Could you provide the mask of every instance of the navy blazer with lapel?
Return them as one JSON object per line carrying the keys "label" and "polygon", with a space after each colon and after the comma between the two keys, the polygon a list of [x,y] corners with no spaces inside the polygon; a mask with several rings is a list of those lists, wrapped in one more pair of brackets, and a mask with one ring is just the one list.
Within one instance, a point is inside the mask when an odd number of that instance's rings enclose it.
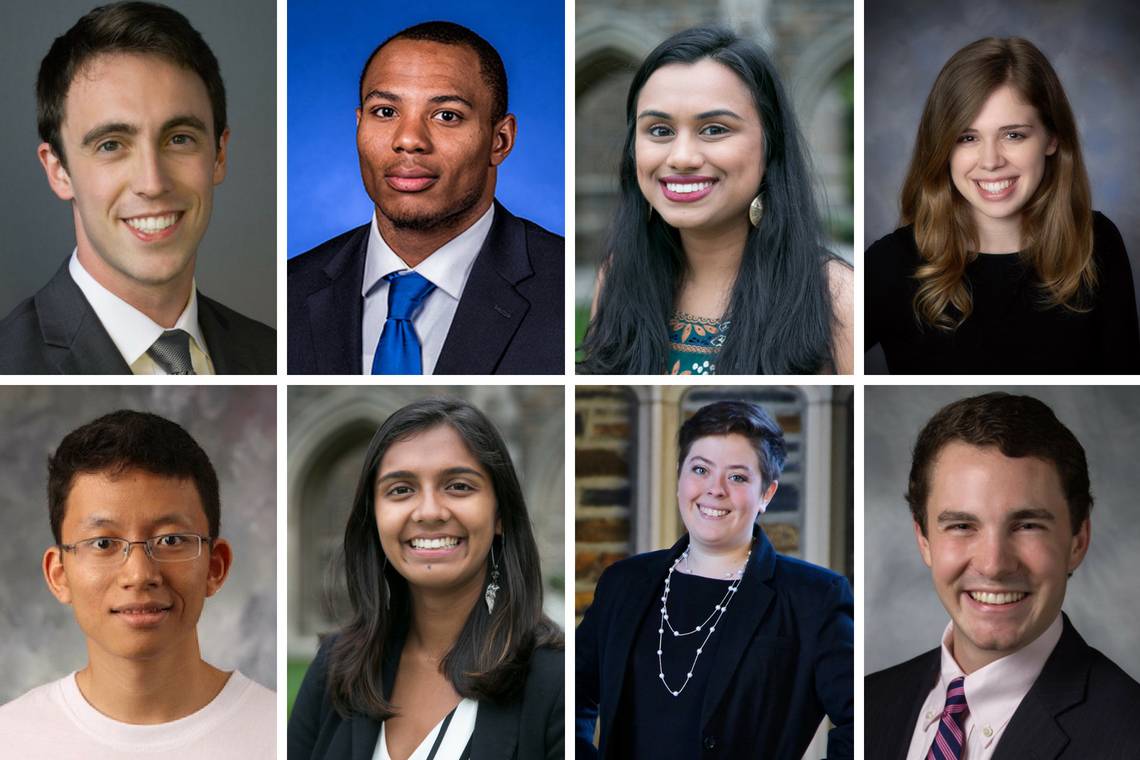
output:
{"label": "navy blazer with lapel", "polygon": [[[757,529],[755,546],[731,609],[717,626],[724,634],[713,663],[701,711],[702,730],[691,746],[679,747],[676,757],[783,760],[800,760],[826,712],[835,725],[828,740],[828,758],[852,758],[854,713],[853,598],[847,579],[829,570],[777,554],[763,532]],[[598,581],[594,600],[576,631],[576,757],[617,757],[607,749],[639,625],[656,600],[669,567],[689,543],[687,534],[669,550],[634,556],[611,565]],[[600,712],[600,749],[593,747],[594,725]]]}
{"label": "navy blazer with lapel", "polygon": [[[63,264],[49,282],[32,297],[20,303],[0,324],[0,374],[132,374],[130,369],[69,271],[69,258]],[[198,321],[216,374],[276,374],[276,333],[271,327],[245,317],[198,292]]]}
{"label": "navy blazer with lapel", "polygon": [[[1140,685],[1097,650],[1088,646],[1065,615],[1062,635],[1038,677],[1014,713],[993,754],[994,760],[1132,760],[1140,756]],[[941,667],[940,647],[901,664],[870,675],[865,678],[865,757],[886,760],[905,760],[921,706],[938,680]]]}
{"label": "navy blazer with lapel", "polygon": [[[560,374],[564,372],[564,239],[512,214],[496,201],[492,227],[476,258],[433,374]],[[288,261],[288,372],[292,374],[361,374],[362,345],[363,281],[370,223],[332,239]]]}
{"label": "navy blazer with lapel", "polygon": [[[505,703],[479,702],[470,747],[472,760],[564,760],[564,651],[538,647],[532,654],[525,686],[517,698]],[[326,686],[328,652],[335,637],[330,637],[323,644],[307,672],[294,704],[288,725],[288,760],[371,760],[382,725],[370,717],[358,716],[343,718],[333,707]],[[381,677],[384,695],[391,695],[402,648],[402,640],[386,654]]]}

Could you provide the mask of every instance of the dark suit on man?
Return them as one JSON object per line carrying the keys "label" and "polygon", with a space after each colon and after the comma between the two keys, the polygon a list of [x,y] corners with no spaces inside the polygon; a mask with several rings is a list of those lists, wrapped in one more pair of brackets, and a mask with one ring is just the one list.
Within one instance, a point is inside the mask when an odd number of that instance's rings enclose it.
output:
{"label": "dark suit on man", "polygon": [[[690,746],[677,747],[675,758],[800,760],[826,712],[836,725],[829,734],[828,758],[853,758],[854,734],[853,596],[845,578],[829,570],[777,554],[766,536],[757,528],[754,549],[729,612],[716,624],[723,637],[715,655],[701,710],[701,731]],[[576,758],[619,758],[607,745],[616,730],[615,718],[635,640],[644,616],[654,607],[667,571],[688,544],[687,534],[670,549],[639,555],[615,563],[600,577],[594,599],[576,632]],[[601,723],[599,749],[592,744],[599,711]]]}
{"label": "dark suit on man", "polygon": [[[1140,754],[1140,685],[1100,652],[1088,646],[1065,615],[1062,635],[1039,675],[1011,718],[994,752],[993,760],[1135,760]],[[923,704],[938,680],[941,667],[940,647],[906,662],[865,677],[865,756],[870,760],[904,760]]]}
{"label": "dark suit on man", "polygon": [[[67,258],[49,282],[33,296],[20,303],[0,324],[0,374],[131,374],[131,370],[81,290],[71,277]],[[198,322],[216,374],[276,374],[276,333],[271,327],[245,317],[198,292]]]}
{"label": "dark suit on man", "polygon": [[[524,687],[514,698],[501,702],[479,701],[470,746],[470,760],[564,760],[564,651],[538,647],[532,654]],[[333,708],[327,685],[328,652],[335,637],[325,641],[307,672],[296,699],[288,724],[288,760],[371,760],[380,734],[381,724],[370,717],[355,715],[345,718]],[[387,651],[381,675],[383,694],[391,696],[402,647],[402,640]]]}
{"label": "dark suit on man", "polygon": [[[564,239],[512,214],[496,201],[492,226],[471,270],[433,374],[561,374],[564,370]],[[288,372],[292,374],[360,374],[362,370],[362,289],[370,225],[362,225],[288,261]]]}

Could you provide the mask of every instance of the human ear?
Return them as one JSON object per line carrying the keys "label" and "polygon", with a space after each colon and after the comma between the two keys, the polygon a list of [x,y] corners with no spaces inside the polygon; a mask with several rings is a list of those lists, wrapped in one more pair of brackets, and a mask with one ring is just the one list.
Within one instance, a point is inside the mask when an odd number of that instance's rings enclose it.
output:
{"label": "human ear", "polygon": [[61,160],[54,152],[50,144],[45,142],[40,144],[37,150],[38,157],[46,175],[50,188],[60,199],[69,201],[75,198],[74,192],[68,171]]}
{"label": "human ear", "polygon": [[1091,538],[1091,524],[1090,519],[1086,517],[1078,531],[1072,536],[1068,561],[1068,570],[1070,574],[1081,564],[1087,552]]}
{"label": "human ear", "polygon": [[209,547],[209,566],[206,595],[208,597],[213,595],[223,586],[233,562],[233,553],[232,548],[225,539],[214,538]]}
{"label": "human ear", "polygon": [[505,160],[513,148],[517,131],[517,123],[514,114],[506,114],[493,128],[490,161],[490,165],[496,167]]}
{"label": "human ear", "polygon": [[63,563],[63,552],[58,546],[54,545],[45,550],[42,560],[42,569],[45,580],[52,594],[63,604],[70,604],[72,600],[68,579]]}
{"label": "human ear", "polygon": [[223,132],[218,141],[218,148],[213,173],[213,184],[218,185],[224,180],[226,172],[227,152],[228,140],[230,136],[230,131],[227,127]]}
{"label": "human ear", "polygon": [[1050,136],[1050,138],[1046,148],[1045,153],[1048,156],[1054,155],[1058,148],[1059,144],[1057,138],[1054,136]]}
{"label": "human ear", "polygon": [[918,523],[914,521],[913,527],[920,554],[927,567],[932,567],[932,559],[929,545],[929,541]]}
{"label": "human ear", "polygon": [[762,494],[761,501],[760,513],[764,513],[767,507],[777,490],[779,485],[778,481],[772,481]]}

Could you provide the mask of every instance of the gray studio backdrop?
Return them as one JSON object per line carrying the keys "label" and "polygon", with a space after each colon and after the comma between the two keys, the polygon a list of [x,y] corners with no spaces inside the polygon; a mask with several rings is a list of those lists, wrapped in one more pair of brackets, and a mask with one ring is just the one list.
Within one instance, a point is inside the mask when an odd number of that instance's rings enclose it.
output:
{"label": "gray studio backdrop", "polygon": [[47,459],[67,433],[105,413],[126,408],[156,413],[182,425],[208,453],[220,479],[222,535],[233,545],[235,559],[224,588],[206,601],[198,632],[204,658],[225,670],[236,668],[267,687],[276,688],[276,389],[271,386],[214,386],[0,387],[0,463],[0,533],[4,538],[0,564],[0,705],[34,687],[66,675],[86,664],[85,640],[74,619],[71,608],[55,601],[41,575],[41,553],[52,543],[46,497]]}
{"label": "gray studio backdrop", "polygon": [[[226,179],[215,189],[212,219],[198,250],[197,285],[204,294],[271,326],[275,324],[276,164],[276,17],[274,0],[167,0],[166,4],[184,13],[218,58],[227,93],[227,112],[230,130]],[[0,319],[45,284],[76,245],[71,205],[52,194],[35,152],[40,142],[36,126],[35,83],[40,63],[53,41],[102,0],[53,0],[49,2],[5,3],[0,13],[0,136],[7,155],[0,191]]]}
{"label": "gray studio backdrop", "polygon": [[1063,608],[1087,643],[1103,652],[1134,678],[1140,678],[1140,651],[1136,646],[1136,632],[1140,626],[1140,522],[1137,518],[1136,494],[1140,492],[1140,469],[1135,465],[1140,447],[1140,388],[1127,386],[959,387],[870,386],[865,389],[865,499],[864,503],[865,599],[865,673],[870,673],[901,662],[937,646],[949,618],[934,592],[928,568],[923,564],[916,545],[909,510],[904,498],[913,444],[921,427],[939,408],[955,400],[995,390],[1032,395],[1050,406],[1061,421],[1072,430],[1087,451],[1094,503],[1091,515],[1091,545],[1085,560],[1070,580]]}
{"label": "gray studio backdrop", "polygon": [[[1093,208],[1105,213],[1119,228],[1131,257],[1134,282],[1140,282],[1140,185],[1134,177],[1140,163],[1140,143],[1134,137],[1140,114],[1135,77],[1140,65],[1140,5],[1132,0],[1108,0],[1090,5],[1080,0],[1013,0],[964,6],[951,3],[915,3],[911,0],[867,0],[865,11],[865,206],[864,248],[898,227],[899,194],[912,153],[923,105],[940,69],[953,53],[976,39],[988,36],[1020,36],[1031,40],[1047,56],[1060,77],[1076,117],[1093,195]],[[878,347],[865,363],[868,374],[887,372]]]}

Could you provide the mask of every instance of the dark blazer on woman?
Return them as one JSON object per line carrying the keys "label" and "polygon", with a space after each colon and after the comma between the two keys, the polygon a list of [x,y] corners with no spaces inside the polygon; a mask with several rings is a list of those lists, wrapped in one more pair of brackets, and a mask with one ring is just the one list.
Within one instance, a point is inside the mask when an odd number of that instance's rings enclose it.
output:
{"label": "dark blazer on woman", "polygon": [[[800,760],[825,713],[835,725],[828,737],[828,758],[853,758],[853,595],[845,578],[827,569],[779,555],[758,527],[755,546],[730,611],[717,626],[724,631],[701,708],[701,731],[690,746],[677,748],[677,758],[754,758]],[[687,534],[669,550],[638,555],[611,565],[600,578],[593,601],[576,632],[576,758],[607,757],[607,748],[635,637],[671,565],[689,543]],[[601,726],[599,749],[593,747],[594,726],[600,712]]]}
{"label": "dark blazer on woman", "polygon": [[[531,759],[564,760],[564,654],[562,650],[539,648],[534,651],[523,691],[507,703],[479,702],[470,748],[470,760],[527,760]],[[288,724],[288,760],[371,760],[381,729],[380,722],[365,716],[342,717],[333,707],[327,689],[327,657],[334,637],[325,641],[307,672],[296,699]],[[391,695],[403,642],[391,650],[384,663],[382,677],[384,695]]]}

